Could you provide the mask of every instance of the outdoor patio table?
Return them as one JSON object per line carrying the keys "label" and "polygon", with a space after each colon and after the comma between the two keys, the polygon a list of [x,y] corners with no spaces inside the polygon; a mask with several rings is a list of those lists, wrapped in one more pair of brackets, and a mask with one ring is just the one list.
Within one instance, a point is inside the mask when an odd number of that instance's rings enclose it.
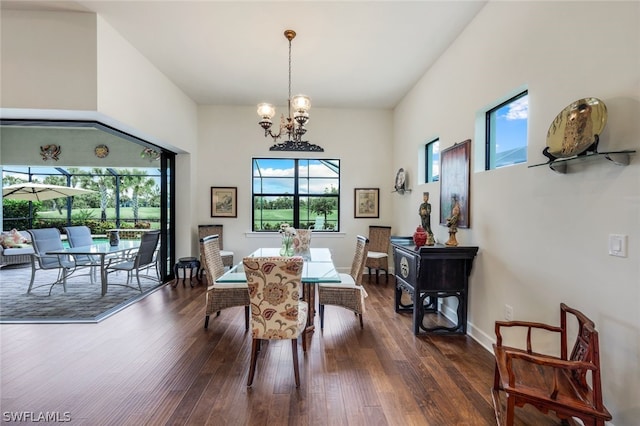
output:
{"label": "outdoor patio table", "polygon": [[71,255],[69,256],[80,255],[97,256],[100,260],[100,270],[102,293],[103,297],[107,292],[107,275],[105,267],[105,260],[107,256],[116,255],[127,252],[131,250],[137,250],[140,245],[140,240],[121,240],[117,246],[112,246],[108,243],[92,244],[93,245],[66,248],[62,250],[55,250],[46,252],[47,255]]}

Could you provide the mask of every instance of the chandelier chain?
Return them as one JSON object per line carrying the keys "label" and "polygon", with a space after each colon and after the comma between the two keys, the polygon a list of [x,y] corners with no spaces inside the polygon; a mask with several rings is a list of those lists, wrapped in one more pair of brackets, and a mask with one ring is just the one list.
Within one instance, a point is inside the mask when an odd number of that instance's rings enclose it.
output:
{"label": "chandelier chain", "polygon": [[287,101],[288,109],[288,116],[281,115],[279,128],[276,134],[271,128],[273,124],[272,119],[276,113],[275,108],[272,104],[266,103],[259,103],[257,112],[260,119],[258,123],[260,127],[264,129],[264,136],[273,138],[275,143],[280,137],[287,135],[287,141],[280,143],[276,143],[269,149],[272,151],[314,151],[321,152],[325,150],[321,147],[302,140],[303,135],[307,132],[305,125],[309,119],[309,110],[311,106],[310,97],[300,94],[292,98],[292,40],[296,37],[296,32],[288,29],[284,31],[284,36],[289,41],[288,62],[288,97]]}
{"label": "chandelier chain", "polygon": [[288,112],[289,112],[288,116],[291,117],[291,68],[292,70],[291,63],[292,63],[291,58],[292,54],[291,53],[292,47],[291,49],[292,42],[293,41],[289,40],[289,51],[288,72]]}

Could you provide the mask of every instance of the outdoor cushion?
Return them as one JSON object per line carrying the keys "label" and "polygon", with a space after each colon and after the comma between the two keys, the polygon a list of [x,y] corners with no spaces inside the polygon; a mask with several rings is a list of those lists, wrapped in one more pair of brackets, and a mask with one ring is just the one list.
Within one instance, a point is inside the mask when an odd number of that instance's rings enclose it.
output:
{"label": "outdoor cushion", "polygon": [[7,248],[3,250],[2,255],[6,256],[27,255],[35,253],[32,246],[28,244],[24,244],[23,247]]}
{"label": "outdoor cushion", "polygon": [[17,247],[19,248],[24,246],[29,240],[26,238],[18,231],[15,228],[10,231],[0,233],[0,244],[4,248],[12,248]]}

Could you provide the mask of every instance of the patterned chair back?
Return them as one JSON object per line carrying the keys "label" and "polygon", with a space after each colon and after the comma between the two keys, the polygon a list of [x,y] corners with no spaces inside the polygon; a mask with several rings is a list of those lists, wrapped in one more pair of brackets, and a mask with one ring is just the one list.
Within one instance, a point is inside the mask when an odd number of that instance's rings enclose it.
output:
{"label": "patterned chair back", "polygon": [[304,327],[300,327],[298,310],[301,293],[301,279],[304,260],[300,257],[244,257],[243,263],[246,276],[251,304],[251,323],[253,339],[296,339]]}
{"label": "patterned chair back", "polygon": [[200,251],[202,255],[203,265],[207,273],[207,277],[211,277],[210,285],[219,277],[224,274],[224,267],[220,253],[219,242],[219,236],[217,235],[210,235],[200,239]]}
{"label": "patterned chair back", "polygon": [[310,246],[312,233],[312,229],[296,229],[296,234],[293,239],[294,254],[299,255],[309,254],[310,250]]}

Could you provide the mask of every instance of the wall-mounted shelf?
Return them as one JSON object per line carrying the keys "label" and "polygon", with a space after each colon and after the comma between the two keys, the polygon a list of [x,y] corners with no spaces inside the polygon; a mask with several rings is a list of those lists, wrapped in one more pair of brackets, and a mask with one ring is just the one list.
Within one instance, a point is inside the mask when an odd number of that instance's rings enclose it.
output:
{"label": "wall-mounted shelf", "polygon": [[571,163],[575,163],[588,160],[606,159],[620,166],[625,166],[629,164],[629,156],[635,153],[635,150],[622,150],[620,151],[597,152],[566,158],[561,158],[543,163],[528,166],[529,168],[548,165],[550,169],[558,173],[565,174],[567,171],[567,165]]}

